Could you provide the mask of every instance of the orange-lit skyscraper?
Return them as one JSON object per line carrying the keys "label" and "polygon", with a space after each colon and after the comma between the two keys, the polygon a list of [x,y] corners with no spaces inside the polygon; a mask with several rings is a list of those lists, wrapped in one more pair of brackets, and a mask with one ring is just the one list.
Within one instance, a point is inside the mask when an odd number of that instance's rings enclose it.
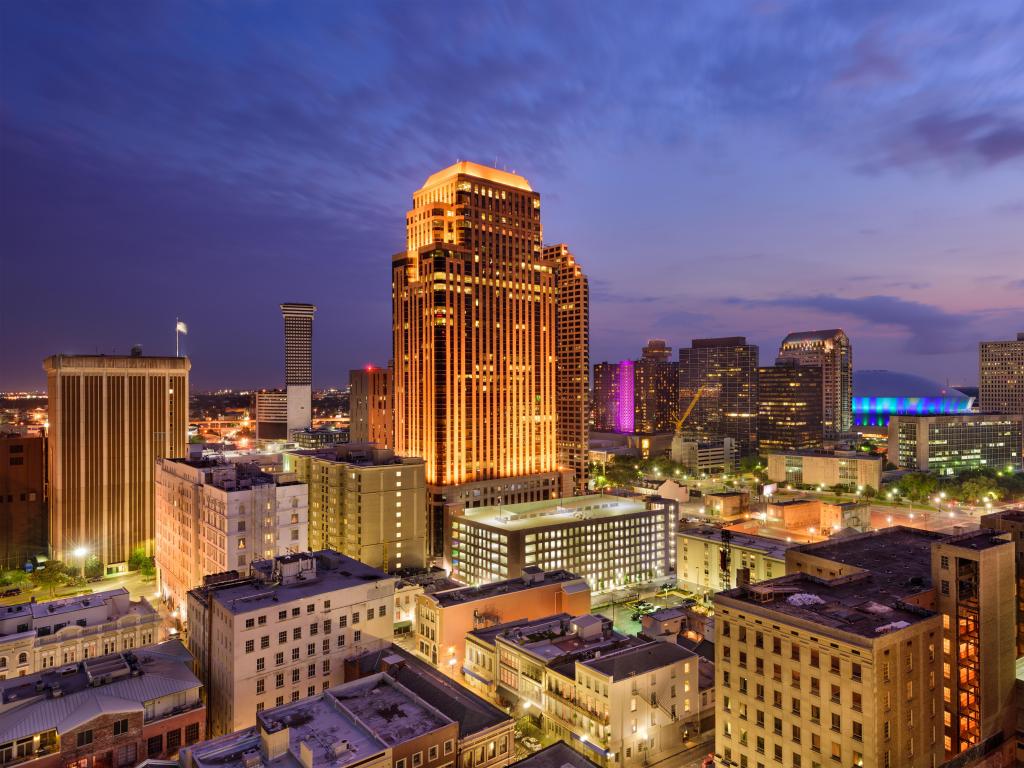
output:
{"label": "orange-lit skyscraper", "polygon": [[440,555],[443,544],[443,508],[456,501],[474,506],[549,498],[563,492],[564,473],[559,473],[556,448],[555,343],[556,287],[554,265],[543,257],[539,196],[522,176],[468,162],[459,162],[430,176],[413,197],[413,209],[407,213],[407,249],[393,258],[394,421],[396,452],[425,459],[431,520],[431,549]]}
{"label": "orange-lit skyscraper", "polygon": [[544,247],[543,254],[555,267],[557,301],[555,342],[556,366],[556,445],[559,465],[573,469],[575,480],[574,489],[577,494],[586,494],[588,437],[587,408],[589,385],[589,282],[566,243]]}

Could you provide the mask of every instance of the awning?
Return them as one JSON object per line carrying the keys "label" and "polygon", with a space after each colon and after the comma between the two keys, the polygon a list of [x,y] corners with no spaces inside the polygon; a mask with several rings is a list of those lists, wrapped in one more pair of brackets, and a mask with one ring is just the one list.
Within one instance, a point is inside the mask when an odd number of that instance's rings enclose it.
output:
{"label": "awning", "polygon": [[468,669],[464,666],[462,669],[463,674],[468,675],[473,678],[486,685],[490,686],[493,682],[475,673]]}

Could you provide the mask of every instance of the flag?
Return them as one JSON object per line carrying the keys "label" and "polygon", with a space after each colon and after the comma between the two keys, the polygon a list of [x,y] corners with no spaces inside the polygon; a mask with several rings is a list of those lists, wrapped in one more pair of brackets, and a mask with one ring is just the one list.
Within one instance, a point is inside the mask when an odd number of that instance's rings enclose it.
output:
{"label": "flag", "polygon": [[187,335],[188,331],[186,323],[182,321],[178,320],[176,324],[176,332]]}

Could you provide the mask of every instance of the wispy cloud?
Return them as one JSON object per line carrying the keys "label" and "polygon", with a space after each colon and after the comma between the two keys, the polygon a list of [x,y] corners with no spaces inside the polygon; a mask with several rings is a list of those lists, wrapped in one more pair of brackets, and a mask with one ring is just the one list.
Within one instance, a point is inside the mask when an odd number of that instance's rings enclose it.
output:
{"label": "wispy cloud", "polygon": [[740,298],[729,298],[729,303],[746,307],[781,307],[808,310],[823,316],[845,316],[872,325],[898,327],[906,333],[906,349],[917,354],[943,354],[961,350],[968,341],[974,316],[970,314],[953,313],[928,304],[905,300],[894,296],[876,295],[854,298],[847,298],[825,294],[807,296],[795,296],[753,300]]}

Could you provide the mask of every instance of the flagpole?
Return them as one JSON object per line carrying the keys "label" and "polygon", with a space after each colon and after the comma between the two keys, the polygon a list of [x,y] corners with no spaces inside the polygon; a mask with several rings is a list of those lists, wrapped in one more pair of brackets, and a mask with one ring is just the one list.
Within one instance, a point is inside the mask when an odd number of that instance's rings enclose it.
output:
{"label": "flagpole", "polygon": [[179,345],[180,335],[179,328],[180,318],[176,317],[175,336],[175,346],[176,352],[175,356],[180,358]]}

